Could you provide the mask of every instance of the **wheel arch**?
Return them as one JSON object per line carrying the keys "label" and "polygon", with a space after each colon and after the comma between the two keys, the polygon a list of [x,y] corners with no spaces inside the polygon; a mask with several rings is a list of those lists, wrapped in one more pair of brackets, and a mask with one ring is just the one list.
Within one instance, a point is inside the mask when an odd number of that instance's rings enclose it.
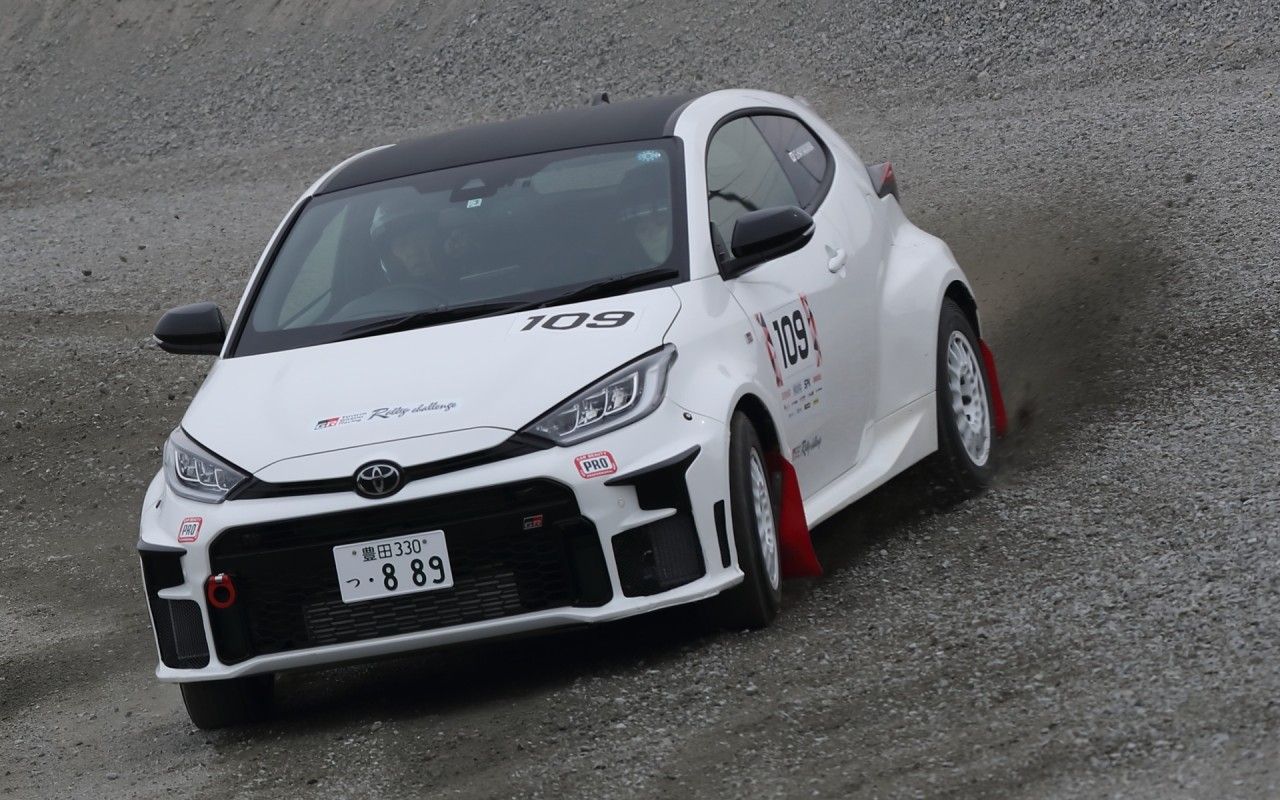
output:
{"label": "wheel arch", "polygon": [[950,299],[958,305],[974,329],[975,334],[981,336],[980,323],[976,300],[968,286],[959,280],[952,280],[944,292],[944,299]]}
{"label": "wheel arch", "polygon": [[976,303],[966,277],[946,244],[940,239],[921,230],[904,219],[896,234],[881,288],[881,335],[879,357],[879,382],[875,419],[881,419],[910,402],[935,390],[937,329],[940,310],[946,297],[951,296],[976,325]]}
{"label": "wheel arch", "polygon": [[741,412],[750,420],[767,451],[781,453],[781,442],[777,427],[763,400],[753,393],[748,392],[742,395],[737,401],[733,409],[734,414]]}

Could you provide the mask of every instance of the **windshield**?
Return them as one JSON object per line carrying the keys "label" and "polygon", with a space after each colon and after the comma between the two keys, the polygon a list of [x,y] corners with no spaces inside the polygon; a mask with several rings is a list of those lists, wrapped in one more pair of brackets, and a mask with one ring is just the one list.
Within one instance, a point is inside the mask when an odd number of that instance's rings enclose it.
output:
{"label": "windshield", "polygon": [[517,309],[623,293],[688,276],[683,194],[678,139],[660,139],[523,156],[399,178],[315,197],[305,205],[258,280],[236,336],[231,355],[251,355],[513,311]]}

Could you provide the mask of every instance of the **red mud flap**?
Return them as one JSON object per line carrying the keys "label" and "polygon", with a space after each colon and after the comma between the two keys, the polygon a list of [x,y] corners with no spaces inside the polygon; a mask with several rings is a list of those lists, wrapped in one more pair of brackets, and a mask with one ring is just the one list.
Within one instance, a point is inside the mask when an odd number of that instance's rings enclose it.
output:
{"label": "red mud flap", "polygon": [[814,550],[803,507],[803,501],[795,470],[790,462],[777,453],[770,453],[767,457],[769,470],[780,474],[782,479],[779,542],[781,569],[783,578],[821,576],[823,571]]}
{"label": "red mud flap", "polygon": [[1007,419],[1005,407],[999,384],[994,356],[989,346],[983,339],[979,339],[979,345],[988,376],[992,395],[992,405],[994,416],[995,432],[998,437],[1005,437],[1007,430]]}

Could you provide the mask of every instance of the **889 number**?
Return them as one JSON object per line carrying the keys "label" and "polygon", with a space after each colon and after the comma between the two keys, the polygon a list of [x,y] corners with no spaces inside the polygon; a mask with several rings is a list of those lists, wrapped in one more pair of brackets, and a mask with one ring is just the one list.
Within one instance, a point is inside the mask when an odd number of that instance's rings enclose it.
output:
{"label": "889 number", "polygon": [[[411,579],[415,586],[421,587],[426,585],[429,581],[434,585],[443,584],[446,578],[443,561],[439,555],[432,555],[426,561],[425,566],[422,559],[413,559],[410,563],[410,573]],[[384,563],[381,568],[384,588],[389,591],[396,591],[399,587],[399,578],[396,572],[395,563]],[[426,569],[431,569],[432,575],[428,575]]]}

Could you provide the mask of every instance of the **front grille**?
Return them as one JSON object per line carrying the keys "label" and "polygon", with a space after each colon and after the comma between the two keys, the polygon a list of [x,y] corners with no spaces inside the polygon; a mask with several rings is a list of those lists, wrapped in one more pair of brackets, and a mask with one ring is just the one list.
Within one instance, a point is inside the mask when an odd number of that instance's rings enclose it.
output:
{"label": "front grille", "polygon": [[161,659],[166,666],[173,668],[203,668],[209,664],[209,652],[199,605],[192,600],[165,600],[156,596],[160,590],[183,584],[182,551],[141,549],[139,553],[141,559],[144,581]]}
{"label": "front grille", "polygon": [[[580,514],[573,493],[563,484],[544,480],[492,487],[440,497],[375,506],[362,510],[228,529],[213,542],[210,555],[213,573],[227,572],[237,585],[238,603],[224,611],[210,610],[219,659],[231,664],[258,655],[414,632],[568,606],[599,606],[609,601],[612,592],[595,527]],[[454,581],[453,588],[347,604],[341,598],[332,552],[334,546],[438,529],[444,530]],[[525,523],[540,514],[540,526],[525,531]]]}

